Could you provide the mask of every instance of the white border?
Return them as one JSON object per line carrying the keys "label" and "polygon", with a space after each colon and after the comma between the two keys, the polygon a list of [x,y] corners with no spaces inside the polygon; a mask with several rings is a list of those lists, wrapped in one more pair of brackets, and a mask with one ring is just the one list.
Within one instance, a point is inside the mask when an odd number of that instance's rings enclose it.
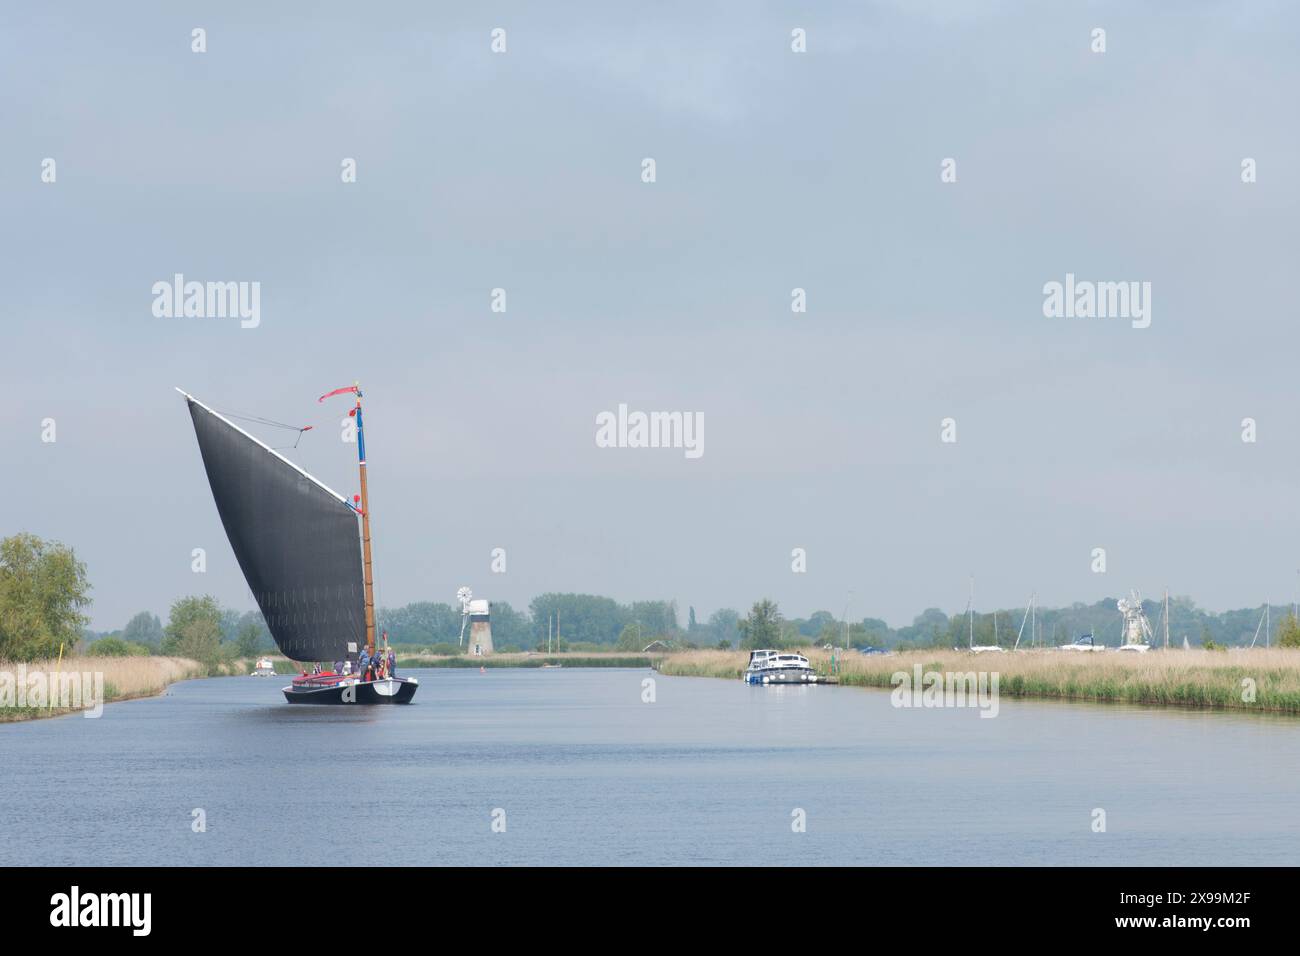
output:
{"label": "white border", "polygon": [[252,435],[191,395],[177,386],[175,390],[181,394],[187,399],[205,410],[263,449],[271,454],[333,496],[346,506],[355,514],[356,510],[350,501]]}

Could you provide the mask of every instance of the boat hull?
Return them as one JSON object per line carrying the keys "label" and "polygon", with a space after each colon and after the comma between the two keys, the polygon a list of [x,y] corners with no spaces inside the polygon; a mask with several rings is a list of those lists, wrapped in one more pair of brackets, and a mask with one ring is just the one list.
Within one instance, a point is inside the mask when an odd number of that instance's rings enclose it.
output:
{"label": "boat hull", "polygon": [[763,671],[747,671],[744,677],[746,683],[757,685],[804,685],[828,682],[823,678],[810,669],[794,668],[782,668]]}
{"label": "boat hull", "polygon": [[340,682],[324,686],[303,686],[291,685],[282,689],[288,703],[303,704],[334,705],[365,704],[404,704],[410,702],[419,686],[418,679],[394,677],[371,681]]}

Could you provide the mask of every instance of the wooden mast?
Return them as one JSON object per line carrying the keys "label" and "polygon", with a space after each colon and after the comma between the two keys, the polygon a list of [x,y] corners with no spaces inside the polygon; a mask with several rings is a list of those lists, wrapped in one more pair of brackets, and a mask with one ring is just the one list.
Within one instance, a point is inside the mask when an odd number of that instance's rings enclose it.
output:
{"label": "wooden mast", "polygon": [[373,657],[375,650],[375,627],[370,515],[362,409],[362,392],[358,381],[355,385],[356,403],[355,410],[359,464],[363,550],[366,643],[369,655]]}
{"label": "wooden mast", "polygon": [[358,449],[360,484],[360,495],[354,497],[354,501],[359,501],[359,507],[353,506],[353,510],[358,512],[362,519],[365,641],[367,651],[372,657],[375,652],[375,622],[370,517],[362,405],[362,391],[358,381],[353,386],[334,389],[317,399],[322,403],[327,399],[337,395],[351,393],[355,395],[355,407],[348,415],[356,419],[356,438]]}

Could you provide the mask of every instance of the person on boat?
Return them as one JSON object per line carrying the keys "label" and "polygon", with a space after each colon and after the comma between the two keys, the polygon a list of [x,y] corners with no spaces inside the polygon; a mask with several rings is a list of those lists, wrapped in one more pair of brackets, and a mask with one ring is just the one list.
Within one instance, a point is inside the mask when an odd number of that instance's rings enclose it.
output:
{"label": "person on boat", "polygon": [[390,677],[395,676],[395,653],[391,646],[388,650],[387,659],[387,672]]}
{"label": "person on boat", "polygon": [[370,662],[368,649],[363,646],[359,654],[357,672],[363,679],[367,679],[367,672]]}

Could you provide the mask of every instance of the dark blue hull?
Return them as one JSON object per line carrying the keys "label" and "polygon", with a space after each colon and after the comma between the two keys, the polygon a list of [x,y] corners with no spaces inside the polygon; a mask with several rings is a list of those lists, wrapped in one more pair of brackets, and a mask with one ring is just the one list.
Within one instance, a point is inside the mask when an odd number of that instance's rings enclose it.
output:
{"label": "dark blue hull", "polygon": [[417,679],[394,677],[375,681],[343,681],[326,684],[298,683],[282,689],[286,699],[290,703],[347,705],[352,704],[404,704],[410,702],[419,686]]}

